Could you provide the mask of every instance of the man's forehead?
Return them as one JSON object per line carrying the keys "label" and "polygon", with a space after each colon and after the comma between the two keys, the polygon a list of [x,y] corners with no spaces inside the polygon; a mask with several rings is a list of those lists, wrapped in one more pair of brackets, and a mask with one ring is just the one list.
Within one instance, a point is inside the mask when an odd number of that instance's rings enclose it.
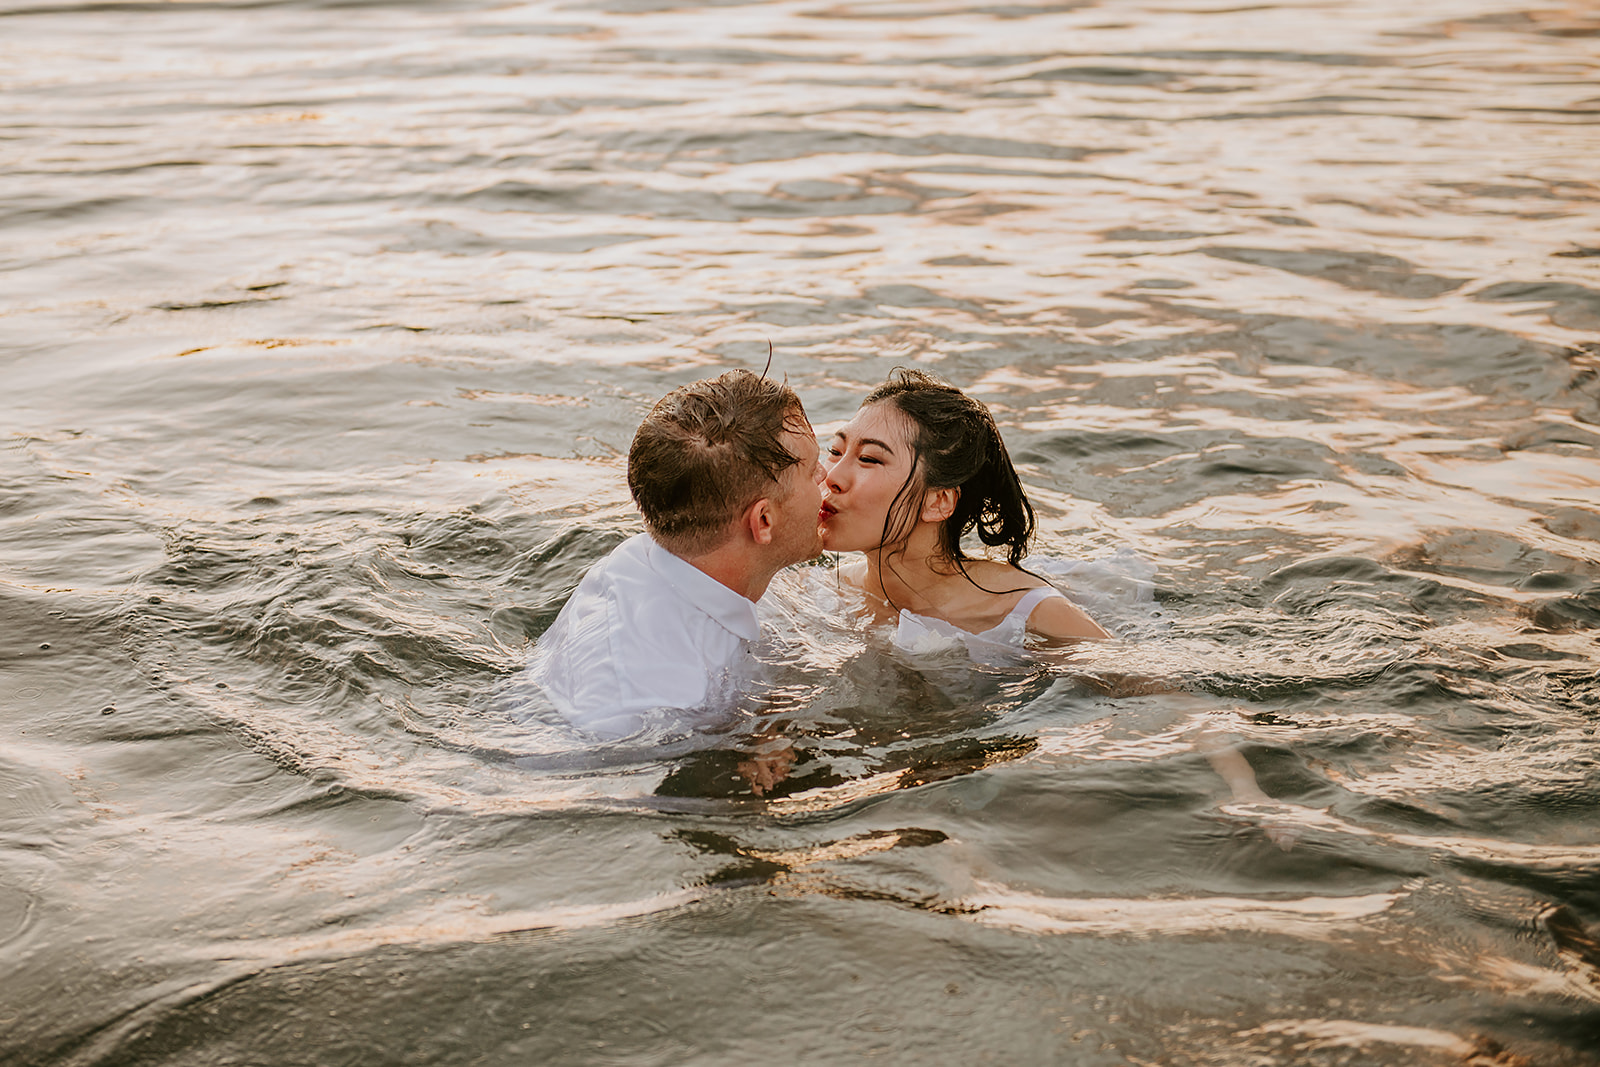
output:
{"label": "man's forehead", "polygon": [[814,459],[820,454],[820,446],[814,433],[790,430],[786,435],[790,440],[784,445],[791,455],[804,462]]}
{"label": "man's forehead", "polygon": [[816,443],[816,432],[803,412],[795,412],[784,424],[784,430],[785,434],[797,440],[804,439]]}
{"label": "man's forehead", "polygon": [[807,425],[804,429],[791,425],[785,429],[783,437],[783,447],[797,462],[795,466],[783,472],[785,476],[814,464],[820,456],[820,448],[814,433]]}

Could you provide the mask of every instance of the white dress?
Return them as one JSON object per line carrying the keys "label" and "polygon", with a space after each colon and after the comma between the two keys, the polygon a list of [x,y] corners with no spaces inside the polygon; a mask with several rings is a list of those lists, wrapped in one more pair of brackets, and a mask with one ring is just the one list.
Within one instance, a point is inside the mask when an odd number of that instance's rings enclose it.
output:
{"label": "white dress", "polygon": [[893,639],[896,646],[912,654],[938,653],[962,644],[975,663],[998,666],[1017,662],[1023,652],[1028,619],[1034,609],[1045,599],[1056,598],[1066,599],[1064,594],[1052,586],[1046,585],[1028,591],[997,625],[980,633],[970,632],[941,619],[916,614],[902,608]]}
{"label": "white dress", "polygon": [[912,655],[938,654],[964,647],[974,662],[986,666],[1014,665],[1026,660],[1027,619],[1042,600],[1056,597],[1068,599],[1108,631],[1118,635],[1142,628],[1159,617],[1159,608],[1153,600],[1155,564],[1130,549],[1120,548],[1109,556],[1094,560],[1029,559],[1029,569],[1069,585],[1070,595],[1050,585],[1027,591],[999,624],[981,633],[971,633],[941,619],[900,611],[893,639],[895,646]]}

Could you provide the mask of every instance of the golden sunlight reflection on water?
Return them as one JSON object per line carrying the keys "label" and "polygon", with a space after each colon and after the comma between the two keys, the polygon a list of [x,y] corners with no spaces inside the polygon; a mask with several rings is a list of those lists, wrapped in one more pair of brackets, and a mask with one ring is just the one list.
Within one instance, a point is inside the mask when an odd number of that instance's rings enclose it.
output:
{"label": "golden sunlight reflection on water", "polygon": [[[1582,1065],[1596,1057],[1595,712],[1600,565],[1597,20],[1588,5],[1466,0],[1221,5],[1195,0],[991,4],[540,0],[520,4],[0,4],[6,44],[3,430],[0,464],[0,795],[0,1058],[27,1067],[103,1064],[669,1062],[974,1062]],[[828,565],[775,582],[769,688],[733,721],[605,743],[573,733],[521,680],[529,651],[586,569],[635,529],[624,456],[641,414],[673,385],[733,366],[763,367],[768,349],[825,436],[894,365],[927,366],[989,402],[1041,519],[1035,561],[1114,618],[1119,639],[1006,670],[900,651],[852,617]],[[1257,780],[1243,791],[1211,758],[1222,744]],[[787,776],[756,791],[746,768],[782,756]],[[1102,586],[1069,569],[1085,558],[1110,568]],[[1126,696],[1129,678],[1183,689]]]}

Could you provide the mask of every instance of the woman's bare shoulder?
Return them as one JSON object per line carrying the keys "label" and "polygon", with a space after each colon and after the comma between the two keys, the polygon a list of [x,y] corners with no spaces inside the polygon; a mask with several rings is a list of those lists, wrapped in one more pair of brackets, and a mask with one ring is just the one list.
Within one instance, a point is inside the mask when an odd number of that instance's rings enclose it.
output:
{"label": "woman's bare shoulder", "polygon": [[1042,600],[1032,610],[1027,621],[1027,628],[1030,633],[1054,642],[1072,642],[1084,640],[1101,640],[1109,638],[1109,634],[1084,612],[1064,596],[1051,596]]}
{"label": "woman's bare shoulder", "polygon": [[1023,592],[1050,584],[1044,579],[1002,561],[978,559],[966,561],[963,565],[968,577],[981,587],[1006,593]]}

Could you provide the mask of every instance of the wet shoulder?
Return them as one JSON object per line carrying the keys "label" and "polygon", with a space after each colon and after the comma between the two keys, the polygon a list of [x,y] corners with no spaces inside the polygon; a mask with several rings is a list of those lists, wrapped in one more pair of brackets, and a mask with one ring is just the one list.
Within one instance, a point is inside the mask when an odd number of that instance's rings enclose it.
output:
{"label": "wet shoulder", "polygon": [[953,579],[946,582],[943,589],[947,598],[941,605],[941,613],[948,621],[972,633],[985,634],[1002,625],[1019,627],[1016,637],[1020,640],[1020,628],[1027,620],[1016,612],[1035,589],[1050,588],[1049,583],[1005,563],[987,560],[973,560],[963,564],[969,582]]}
{"label": "wet shoulder", "polygon": [[1051,584],[1045,580],[1004,562],[989,560],[975,560],[965,563],[967,573],[979,586],[992,590],[1003,590],[1005,596],[1012,596]]}

